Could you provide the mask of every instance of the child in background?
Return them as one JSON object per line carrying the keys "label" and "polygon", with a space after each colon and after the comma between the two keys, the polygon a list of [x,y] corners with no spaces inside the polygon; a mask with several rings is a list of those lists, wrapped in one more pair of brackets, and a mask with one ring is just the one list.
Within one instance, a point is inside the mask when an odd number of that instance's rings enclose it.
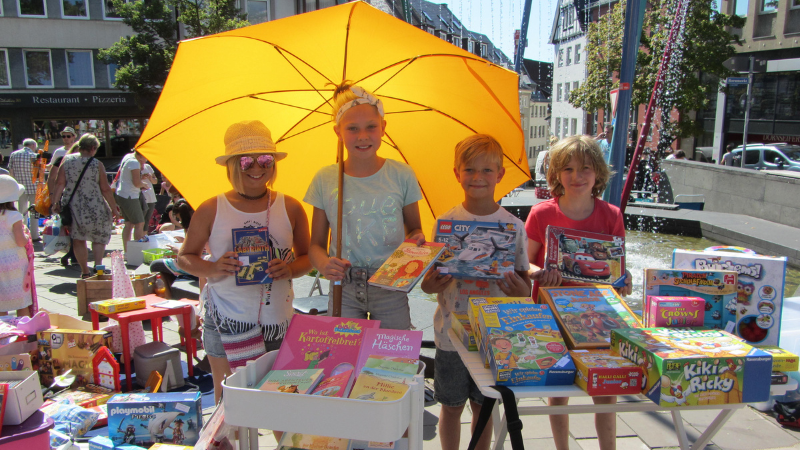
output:
{"label": "child in background", "polygon": [[13,204],[25,190],[24,186],[18,184],[10,175],[0,175],[0,262],[0,311],[6,312],[16,310],[17,317],[30,316],[30,307],[32,303],[32,291],[33,287],[30,282],[25,282],[29,261],[25,246],[31,238],[27,228],[23,223],[23,217]]}
{"label": "child in background", "polygon": [[[547,178],[553,198],[535,205],[532,209],[525,225],[528,238],[528,258],[534,271],[532,277],[536,283],[533,295],[537,295],[538,286],[558,286],[562,284],[561,274],[555,269],[544,269],[546,229],[548,225],[625,237],[624,219],[619,209],[598,198],[605,189],[611,174],[597,142],[588,136],[573,136],[561,140],[549,151],[550,163]],[[600,448],[604,450],[614,449],[616,442],[616,418],[614,413],[604,413],[595,415],[595,422]],[[550,422],[557,450],[568,450],[569,415],[550,415]],[[592,397],[595,404],[612,404],[616,402],[616,396]],[[631,295],[631,275],[626,271],[626,285],[618,291],[622,295]],[[566,405],[569,398],[550,398],[550,405]]]}
{"label": "child in background", "polygon": [[[528,275],[529,265],[526,254],[527,245],[522,222],[497,204],[494,199],[495,187],[504,175],[502,147],[492,136],[479,134],[468,137],[455,146],[454,174],[464,190],[464,201],[436,219],[468,221],[513,223],[517,231],[515,240],[516,248],[515,272],[505,272],[503,280],[489,281],[483,288],[473,279],[460,279],[454,281],[451,275],[443,275],[434,270],[428,271],[421,285],[423,291],[430,294],[436,293],[439,305],[434,316],[434,326],[436,347],[434,388],[435,398],[442,406],[439,425],[441,446],[443,450],[456,450],[460,448],[460,420],[465,404],[469,399],[472,412],[473,431],[483,402],[483,397],[446,333],[450,328],[453,313],[466,313],[470,296],[494,297],[530,297],[531,285]],[[491,438],[491,419],[478,442],[477,449],[488,449]]]}
{"label": "child in background", "polygon": [[[411,325],[407,294],[401,292],[386,290],[368,285],[367,281],[382,264],[405,239],[415,239],[420,246],[425,240],[421,227],[418,202],[423,196],[413,171],[405,164],[377,156],[386,127],[382,102],[363,88],[345,83],[335,89],[333,100],[334,131],[347,150],[347,156],[344,162],[344,185],[342,243],[341,258],[332,257],[336,251],[335,246],[338,188],[338,168],[336,164],[322,168],[314,177],[303,200],[314,207],[309,255],[313,265],[330,281],[342,281],[342,317],[357,318],[369,318],[381,321],[381,328],[410,329]],[[332,237],[329,250],[328,243],[329,230]]]}

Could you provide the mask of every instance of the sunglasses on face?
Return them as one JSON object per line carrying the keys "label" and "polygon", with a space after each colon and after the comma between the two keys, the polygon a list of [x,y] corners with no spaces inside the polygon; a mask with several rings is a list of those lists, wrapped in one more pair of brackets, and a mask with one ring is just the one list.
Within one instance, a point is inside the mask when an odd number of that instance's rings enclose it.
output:
{"label": "sunglasses on face", "polygon": [[74,138],[74,136],[70,134],[65,134],[67,135],[61,135],[62,138]]}
{"label": "sunglasses on face", "polygon": [[275,160],[273,156],[269,154],[263,154],[256,157],[248,156],[244,156],[240,157],[240,165],[241,171],[247,171],[256,163],[261,167],[265,169],[273,168]]}

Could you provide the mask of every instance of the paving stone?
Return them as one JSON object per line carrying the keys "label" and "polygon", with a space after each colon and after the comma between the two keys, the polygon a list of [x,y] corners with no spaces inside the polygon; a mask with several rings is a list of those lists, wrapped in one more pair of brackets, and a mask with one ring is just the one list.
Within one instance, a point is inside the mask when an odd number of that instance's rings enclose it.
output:
{"label": "paving stone", "polygon": [[798,438],[789,434],[776,425],[770,423],[765,420],[759,420],[755,421],[748,421],[733,423],[728,423],[726,427],[719,431],[712,440],[713,443],[726,450],[745,450],[784,447],[790,447],[799,443]]}
{"label": "paving stone", "polygon": [[[597,435],[595,425],[595,414],[575,414],[570,416],[570,434],[576,439],[597,438]],[[616,436],[635,436],[636,434],[618,415],[616,422]]]}
{"label": "paving stone", "polygon": [[[617,438],[616,443],[616,450],[648,450],[650,449],[640,438],[633,436],[635,437],[629,437]],[[600,450],[599,440],[595,438],[593,439],[577,439],[578,445],[584,450]]]}
{"label": "paving stone", "polygon": [[[681,416],[685,422],[700,430],[705,430],[716,417],[718,411],[700,410],[690,411],[681,411]],[[743,408],[735,411],[726,423],[725,427],[735,424],[747,421],[765,420],[763,415],[748,407]]]}
{"label": "paving stone", "polygon": [[[618,414],[623,420],[650,448],[663,447],[674,447],[679,445],[673,424],[671,414],[667,413],[653,412],[634,412]],[[686,425],[686,429],[690,442],[694,441],[700,433],[689,425]]]}

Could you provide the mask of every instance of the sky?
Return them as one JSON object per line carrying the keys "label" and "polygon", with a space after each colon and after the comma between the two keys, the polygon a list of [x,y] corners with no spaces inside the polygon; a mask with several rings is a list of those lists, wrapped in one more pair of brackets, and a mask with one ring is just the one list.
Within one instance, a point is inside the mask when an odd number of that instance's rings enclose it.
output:
{"label": "sky", "polygon": [[[513,61],[514,55],[514,31],[521,28],[521,21],[525,0],[431,0],[435,3],[445,3],[468,29],[484,34]],[[531,10],[528,33],[528,46],[525,50],[524,58],[542,61],[553,62],[553,47],[548,43],[554,17],[557,0],[533,0]],[[416,0],[410,0],[412,6]]]}

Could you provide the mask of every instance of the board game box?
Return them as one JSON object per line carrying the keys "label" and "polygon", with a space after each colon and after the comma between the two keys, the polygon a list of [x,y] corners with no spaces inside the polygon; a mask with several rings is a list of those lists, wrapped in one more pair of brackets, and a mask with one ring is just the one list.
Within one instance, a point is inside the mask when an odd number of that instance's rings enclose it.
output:
{"label": "board game box", "polygon": [[673,328],[646,328],[642,329],[619,329],[612,332],[612,350],[640,366],[644,372],[644,394],[652,401],[662,406],[685,406],[761,402],[769,399],[772,370],[772,359],[771,355],[744,342],[737,337],[722,330],[700,330]]}
{"label": "board game box", "polygon": [[459,338],[461,342],[468,351],[476,351],[478,350],[475,337],[472,330],[469,320],[469,316],[467,314],[455,313],[451,313],[451,327]]}
{"label": "board game box", "polygon": [[545,267],[560,270],[563,279],[580,284],[608,284],[617,287],[624,285],[625,277],[625,256],[624,237],[551,226],[548,226],[546,232]]}
{"label": "board game box", "polygon": [[644,269],[643,310],[643,316],[649,316],[649,304],[647,300],[649,296],[696,297],[705,301],[703,328],[710,329],[733,329],[736,315],[736,296],[737,276],[736,272],[719,270],[673,269]]}
{"label": "board game box", "polygon": [[539,295],[540,303],[549,305],[553,309],[554,313],[568,346],[572,349],[608,348],[610,344],[611,330],[623,328],[640,328],[641,324],[625,303],[612,287],[607,285],[591,286],[545,287],[539,287]]}
{"label": "board game box", "polygon": [[155,443],[168,442],[179,445],[193,445],[197,442],[202,423],[201,392],[174,392],[172,393],[140,393],[118,394],[112,397],[107,404],[109,437],[115,445],[130,444],[148,447]]}
{"label": "board game box", "polygon": [[62,374],[68,370],[72,370],[71,374],[76,375],[76,380],[72,387],[81,387],[87,384],[95,384],[94,376],[93,357],[100,348],[110,344],[111,332],[105,331],[71,330],[67,329],[58,329],[38,332],[38,350],[31,352],[31,363],[34,369],[38,371],[42,386],[51,386],[54,376]]}
{"label": "board game box", "polygon": [[232,230],[233,251],[237,253],[237,257],[242,264],[235,277],[236,286],[271,283],[272,279],[266,272],[269,262],[272,258],[272,247],[269,241],[269,234],[268,230],[265,226],[264,228],[237,228]]}
{"label": "board game box", "polygon": [[437,231],[434,241],[446,245],[444,251],[435,265],[441,274],[449,274],[457,278],[478,278],[501,279],[504,273],[515,270],[517,225],[513,223],[502,223],[448,220],[438,220],[437,225]]}
{"label": "board game box", "polygon": [[89,308],[94,310],[102,314],[110,314],[141,309],[146,308],[146,303],[144,299],[140,298],[121,298],[119,299],[112,299],[93,302],[89,303]]}
{"label": "board game box", "polygon": [[406,292],[410,292],[417,283],[435,262],[444,249],[444,244],[433,242],[428,242],[419,247],[415,240],[406,240],[398,247],[373,275],[367,282],[371,285],[378,286],[385,289]]}
{"label": "board game box", "polygon": [[780,345],[779,341],[787,259],[783,257],[764,256],[753,253],[725,251],[713,247],[702,251],[675,249],[673,253],[673,267],[679,269],[702,269],[720,271],[725,270],[737,272],[738,276],[736,287],[735,333],[753,344],[766,345]]}
{"label": "board game box", "polygon": [[645,309],[648,313],[643,317],[644,327],[702,327],[704,322],[705,302],[703,299],[696,297],[677,297],[647,296],[648,307]]}
{"label": "board game box", "polygon": [[[533,304],[532,298],[527,297],[472,297],[468,299],[469,305],[467,310],[469,322],[476,342],[476,349],[480,349],[482,342],[482,337],[484,333],[482,333],[479,319],[480,313],[480,306],[486,304],[495,304],[506,303],[517,304],[524,303]],[[489,363],[486,359],[485,367],[489,368]]]}
{"label": "board game box", "polygon": [[798,356],[777,346],[758,346],[758,348],[772,355],[773,359],[773,371],[790,372],[799,370],[800,366]]}
{"label": "board game box", "polygon": [[483,356],[489,360],[489,366],[497,385],[569,385],[574,383],[575,369],[549,305],[524,304],[485,304],[481,306],[479,321],[484,334],[480,350]]}
{"label": "board game box", "polygon": [[641,368],[634,363],[608,349],[595,349],[593,350],[573,350],[569,352],[573,360],[577,371],[575,379],[575,384],[592,396],[615,395],[628,395],[641,393],[643,376]]}

